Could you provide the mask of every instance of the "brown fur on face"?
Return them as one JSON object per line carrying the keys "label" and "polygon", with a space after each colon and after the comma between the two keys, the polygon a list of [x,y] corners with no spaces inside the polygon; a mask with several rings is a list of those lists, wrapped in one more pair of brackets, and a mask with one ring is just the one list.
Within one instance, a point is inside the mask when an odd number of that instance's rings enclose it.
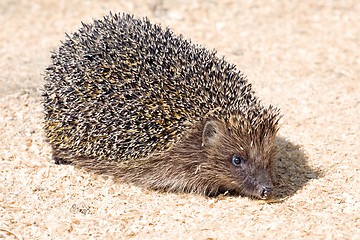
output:
{"label": "brown fur on face", "polygon": [[[206,125],[212,124],[211,128],[215,129],[216,133],[212,135],[213,142],[209,141],[208,145],[205,145],[205,151],[210,162],[215,162],[222,168],[218,168],[218,172],[222,171],[223,175],[220,182],[223,184],[223,188],[248,196],[259,198],[269,198],[273,186],[272,181],[272,167],[274,159],[274,152],[273,143],[277,129],[275,127],[273,132],[269,128],[260,129],[262,128],[253,129],[251,125],[245,122],[228,121],[211,121],[206,124],[204,132],[206,131]],[[234,157],[241,159],[241,164],[235,166],[232,162]]]}
{"label": "brown fur on face", "polygon": [[[272,167],[274,159],[274,154],[273,141],[276,134],[277,128],[273,128],[272,132],[271,128],[261,129],[252,129],[251,125],[247,125],[242,122],[232,122],[224,120],[208,120],[198,128],[186,139],[169,152],[165,154],[176,165],[181,165],[186,163],[187,167],[181,170],[188,173],[186,178],[191,179],[191,188],[186,190],[204,193],[209,195],[216,194],[228,191],[258,198],[269,198],[273,186],[272,181]],[[243,163],[236,167],[232,162],[234,156],[240,157]],[[195,170],[191,172],[190,169]]]}

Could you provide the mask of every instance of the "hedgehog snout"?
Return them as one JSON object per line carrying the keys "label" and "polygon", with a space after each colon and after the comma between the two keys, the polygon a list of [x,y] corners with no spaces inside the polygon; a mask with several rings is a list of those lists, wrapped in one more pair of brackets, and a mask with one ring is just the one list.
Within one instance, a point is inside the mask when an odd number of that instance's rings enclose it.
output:
{"label": "hedgehog snout", "polygon": [[261,199],[269,199],[271,197],[272,193],[272,187],[268,186],[262,186],[260,190],[260,194],[259,195]]}
{"label": "hedgehog snout", "polygon": [[264,169],[257,171],[257,173],[255,174],[256,184],[257,186],[255,192],[258,198],[263,199],[267,199],[271,198],[272,194],[273,186],[272,181],[270,175],[266,169]]}

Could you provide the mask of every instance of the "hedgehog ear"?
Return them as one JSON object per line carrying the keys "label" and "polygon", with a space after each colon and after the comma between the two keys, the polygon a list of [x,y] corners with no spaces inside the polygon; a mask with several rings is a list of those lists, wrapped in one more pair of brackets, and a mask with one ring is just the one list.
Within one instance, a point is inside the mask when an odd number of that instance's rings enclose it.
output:
{"label": "hedgehog ear", "polygon": [[219,133],[219,128],[216,122],[212,121],[208,121],[205,125],[203,130],[202,137],[202,146],[204,146],[213,145],[216,141],[218,137]]}

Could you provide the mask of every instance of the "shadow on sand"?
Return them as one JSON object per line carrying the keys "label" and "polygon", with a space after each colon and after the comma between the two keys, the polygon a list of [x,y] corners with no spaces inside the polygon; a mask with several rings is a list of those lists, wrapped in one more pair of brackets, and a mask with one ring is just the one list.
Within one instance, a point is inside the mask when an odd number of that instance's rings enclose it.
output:
{"label": "shadow on sand", "polygon": [[275,141],[275,145],[277,149],[277,159],[274,165],[274,184],[275,186],[273,199],[281,199],[286,198],[295,194],[299,190],[306,185],[306,183],[313,179],[317,179],[323,176],[322,170],[311,168],[308,164],[308,158],[304,152],[299,145],[295,145],[282,137],[276,137]]}

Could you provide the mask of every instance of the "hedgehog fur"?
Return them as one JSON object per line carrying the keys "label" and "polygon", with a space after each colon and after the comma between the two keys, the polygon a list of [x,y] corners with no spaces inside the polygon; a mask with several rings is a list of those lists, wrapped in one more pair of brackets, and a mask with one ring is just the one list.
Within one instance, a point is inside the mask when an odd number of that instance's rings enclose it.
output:
{"label": "hedgehog fur", "polygon": [[273,141],[278,129],[279,110],[271,106],[263,107],[255,96],[245,76],[232,65],[217,57],[215,51],[210,51],[185,39],[181,35],[177,36],[168,28],[162,29],[160,25],[151,24],[147,18],[138,19],[128,14],[110,14],[100,20],[96,20],[91,24],[85,24],[76,32],[69,36],[52,55],[52,63],[45,70],[45,86],[43,91],[45,116],[44,127],[46,135],[53,149],[53,159],[59,163],[70,162],[94,171],[111,175],[119,180],[157,189],[179,192],[195,192],[210,195],[228,191],[261,198],[269,198],[272,186],[271,167],[274,160],[274,152]]}

